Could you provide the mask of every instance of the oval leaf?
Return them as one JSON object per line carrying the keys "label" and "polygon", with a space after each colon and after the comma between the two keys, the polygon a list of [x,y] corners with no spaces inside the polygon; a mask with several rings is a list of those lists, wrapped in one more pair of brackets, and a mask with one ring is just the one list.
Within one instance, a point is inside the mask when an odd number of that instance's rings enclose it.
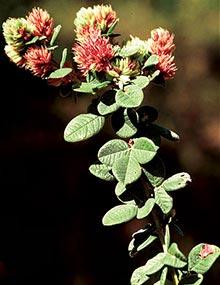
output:
{"label": "oval leaf", "polygon": [[137,160],[140,164],[144,164],[148,162],[153,159],[154,155],[155,156],[158,149],[158,147],[149,139],[144,137],[140,137],[142,138],[133,139],[132,152],[132,154]]}
{"label": "oval leaf", "polygon": [[165,253],[158,253],[156,256],[151,259],[150,258],[144,266],[145,266],[145,271],[147,275],[151,275],[159,271],[164,265],[164,259],[166,255]]}
{"label": "oval leaf", "polygon": [[155,195],[155,201],[156,203],[161,209],[164,214],[168,214],[171,210],[173,206],[173,201],[172,197],[170,197],[164,189],[160,187],[154,189]]}
{"label": "oval leaf", "polygon": [[62,68],[58,69],[51,73],[48,78],[51,79],[56,79],[65,77],[67,75],[72,72],[72,68]]}
{"label": "oval leaf", "polygon": [[137,125],[138,118],[137,114],[134,110],[130,109],[122,109],[122,108],[113,114],[111,118],[112,126],[118,136],[125,138],[132,137],[137,131],[136,125]]}
{"label": "oval leaf", "polygon": [[117,91],[116,96],[116,102],[119,106],[127,108],[132,108],[140,106],[141,102],[142,103],[144,96],[142,89],[135,85],[130,85],[125,87],[125,91],[119,90]]}
{"label": "oval leaf", "polygon": [[191,182],[191,178],[189,174],[184,172],[173,175],[173,176],[170,177],[163,182],[161,186],[162,187],[167,191],[172,191],[177,190],[183,188],[190,182]]}
{"label": "oval leaf", "polygon": [[147,217],[151,212],[155,204],[155,202],[154,198],[149,198],[145,203],[143,207],[139,208],[137,214],[137,218],[140,219]]}
{"label": "oval leaf", "polygon": [[108,181],[112,181],[114,180],[114,176],[108,172],[112,169],[111,168],[105,165],[101,164],[94,164],[89,167],[89,171],[95,176],[103,180]]}
{"label": "oval leaf", "polygon": [[129,155],[129,149],[128,145],[125,141],[118,139],[113,139],[115,140],[111,140],[103,145],[100,149],[98,153],[98,159],[103,163],[107,165],[112,166],[114,162],[118,159],[122,157],[124,158]]}
{"label": "oval leaf", "polygon": [[[197,273],[202,274],[206,273],[211,267],[216,260],[220,255],[220,248],[214,245],[210,245],[201,243],[193,248],[190,252],[188,258],[188,269],[189,271],[193,271]],[[205,252],[205,247],[207,247],[207,252]]]}
{"label": "oval leaf", "polygon": [[116,206],[107,212],[104,216],[102,220],[103,225],[108,226],[119,224],[126,222],[132,219],[136,216],[137,210],[137,206],[129,204],[124,204],[126,205],[120,205]]}
{"label": "oval leaf", "polygon": [[115,162],[112,169],[113,173],[117,180],[124,184],[125,185],[129,184],[137,180],[141,175],[141,168],[137,160],[132,156],[131,151],[128,156],[124,157],[121,158],[116,161]]}
{"label": "oval leaf", "polygon": [[131,82],[136,85],[140,88],[142,89],[146,87],[150,82],[150,81],[147,76],[138,76],[133,80]]}
{"label": "oval leaf", "polygon": [[131,277],[130,283],[132,284],[130,285],[141,285],[145,283],[146,281],[150,279],[150,277],[146,275],[145,270],[145,266],[140,266],[142,267],[137,268],[133,273]]}
{"label": "oval leaf", "polygon": [[55,27],[53,33],[50,43],[50,46],[54,46],[53,45],[57,38],[62,27],[63,26],[59,25]]}
{"label": "oval leaf", "polygon": [[92,114],[81,114],[71,120],[67,126],[64,132],[64,139],[68,142],[76,142],[84,140],[89,138],[93,136],[99,132],[102,128],[104,126],[105,118],[101,116],[99,116]]}
{"label": "oval leaf", "polygon": [[169,266],[176,268],[180,268],[184,267],[187,263],[186,261],[181,261],[183,260],[179,259],[175,256],[170,254],[171,253],[166,253],[166,256],[164,258],[164,265],[165,263],[168,267]]}

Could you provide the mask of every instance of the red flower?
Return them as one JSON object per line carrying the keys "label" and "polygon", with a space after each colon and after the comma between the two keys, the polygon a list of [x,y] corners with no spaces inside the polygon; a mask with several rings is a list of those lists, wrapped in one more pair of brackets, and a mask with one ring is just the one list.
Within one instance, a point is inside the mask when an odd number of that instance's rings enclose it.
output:
{"label": "red flower", "polygon": [[173,78],[177,69],[175,64],[174,61],[174,56],[172,56],[173,53],[175,49],[175,45],[173,42],[174,38],[174,34],[170,34],[169,31],[165,30],[161,28],[159,28],[152,31],[151,32],[151,37],[148,41],[148,49],[151,54],[159,55],[158,56],[159,62],[156,67],[160,70],[163,75],[165,79],[169,79]]}
{"label": "red flower", "polygon": [[31,71],[35,75],[43,78],[44,77],[51,71],[52,71],[53,66],[51,61],[52,59],[52,55],[50,51],[45,47],[43,46],[39,47],[35,46],[37,47],[30,47],[26,52],[24,56],[25,61],[26,59],[26,63],[25,67]]}
{"label": "red flower", "polygon": [[74,45],[73,50],[74,54],[75,54],[74,58],[79,68],[82,72],[84,76],[90,71],[93,70],[99,72],[103,71],[107,71],[111,66],[110,61],[113,58],[114,54],[113,48],[108,39],[101,36],[101,31],[96,29],[90,28],[90,32],[88,36],[84,38],[84,40]]}
{"label": "red flower", "polygon": [[35,28],[34,33],[33,31],[34,36],[45,36],[48,38],[50,38],[52,34],[53,30],[53,26],[54,22],[53,18],[51,18],[47,11],[42,9],[38,7],[39,8],[33,8],[31,12],[29,14],[27,18],[27,21],[32,24],[33,24]]}

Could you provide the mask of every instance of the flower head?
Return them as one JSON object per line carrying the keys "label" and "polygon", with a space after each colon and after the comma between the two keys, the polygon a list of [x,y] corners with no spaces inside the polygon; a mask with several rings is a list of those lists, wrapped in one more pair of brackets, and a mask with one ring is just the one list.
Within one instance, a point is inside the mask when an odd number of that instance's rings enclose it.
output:
{"label": "flower head", "polygon": [[76,20],[75,18],[74,23],[76,27],[76,34],[78,39],[82,38],[86,36],[85,33],[87,34],[89,28],[94,28],[99,29],[103,32],[105,32],[116,20],[116,15],[115,11],[113,11],[111,6],[109,5],[97,5],[92,8],[91,7],[87,8],[81,8],[77,13]]}
{"label": "flower head", "polygon": [[43,46],[39,47],[35,46],[36,47],[30,47],[26,52],[24,56],[24,58],[26,61],[26,66],[24,66],[28,69],[35,75],[43,78],[44,77],[52,70],[53,66],[51,61],[52,57],[51,53],[47,48]]}
{"label": "flower head", "polygon": [[4,49],[6,54],[10,59],[13,62],[19,66],[22,66],[24,62],[24,59],[23,58],[17,50],[16,48],[11,45],[6,45]]}
{"label": "flower head", "polygon": [[110,61],[114,56],[114,52],[113,48],[108,39],[101,36],[101,31],[96,29],[91,28],[89,36],[86,37],[83,42],[79,42],[74,45],[73,49],[74,55],[74,59],[78,65],[79,68],[82,72],[84,76],[88,74],[89,71],[95,71],[99,72],[103,71],[107,71],[111,66]]}
{"label": "flower head", "polygon": [[123,49],[128,50],[133,50],[134,54],[137,54],[139,56],[141,55],[143,57],[147,55],[148,53],[148,42],[146,41],[144,41],[137,37],[133,37],[132,35],[130,36],[131,40],[127,41],[126,45],[121,49],[125,48]]}
{"label": "flower head", "polygon": [[5,22],[4,22],[2,26],[3,28],[3,34],[5,38],[7,45],[11,45],[18,50],[21,50],[26,42],[29,40],[32,35],[33,29],[34,31],[34,26],[25,19],[23,18],[10,18]]}
{"label": "flower head", "polygon": [[38,7],[39,8],[33,8],[32,10],[27,17],[27,21],[33,25],[34,26],[34,30],[33,32],[34,36],[45,36],[48,38],[50,38],[52,34],[53,30],[54,21],[53,18],[51,18],[48,12]]}
{"label": "flower head", "polygon": [[128,58],[120,58],[122,59],[116,58],[116,59],[114,63],[112,63],[112,69],[111,69],[107,72],[114,77],[117,77],[121,75],[130,76],[137,76],[140,72],[140,65],[138,61],[134,60],[132,60],[127,57]]}
{"label": "flower head", "polygon": [[147,40],[148,45],[148,49],[151,54],[152,54],[158,55],[159,64],[158,62],[157,67],[161,72],[165,79],[169,79],[173,78],[177,69],[175,64],[174,61],[174,56],[172,56],[173,53],[175,49],[175,45],[173,41],[174,39],[174,35],[169,33],[170,32],[162,28],[158,28],[152,31],[151,32],[151,38]]}

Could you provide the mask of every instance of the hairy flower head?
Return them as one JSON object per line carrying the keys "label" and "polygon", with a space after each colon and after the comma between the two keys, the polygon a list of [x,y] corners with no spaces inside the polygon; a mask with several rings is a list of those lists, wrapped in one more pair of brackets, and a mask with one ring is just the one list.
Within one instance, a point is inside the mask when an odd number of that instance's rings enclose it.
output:
{"label": "hairy flower head", "polygon": [[99,72],[103,71],[107,71],[111,66],[110,61],[114,55],[114,51],[112,46],[108,38],[101,37],[101,31],[96,29],[91,28],[89,36],[86,37],[83,42],[78,42],[73,46],[74,58],[75,62],[77,63],[79,68],[82,72],[84,76],[88,74],[89,71],[95,71]]}
{"label": "hairy flower head", "polygon": [[33,32],[34,36],[45,36],[48,38],[50,38],[52,34],[53,30],[54,21],[46,10],[44,10],[38,7],[39,8],[33,8],[32,10],[27,17],[28,24],[29,23],[30,23],[34,26],[34,30]]}
{"label": "hairy flower head", "polygon": [[6,54],[10,59],[13,62],[19,66],[22,66],[24,62],[23,58],[19,52],[18,52],[16,48],[11,45],[6,45],[4,49]]}
{"label": "hairy flower head", "polygon": [[52,55],[50,51],[45,47],[44,46],[38,47],[39,46],[35,46],[33,47],[29,47],[24,56],[24,58],[26,61],[25,67],[28,69],[35,75],[43,78],[48,75],[49,72],[52,71],[53,66],[51,61],[52,59]]}
{"label": "hairy flower head", "polygon": [[174,34],[170,34],[169,31],[166,30],[162,28],[158,28],[156,29],[151,31],[151,38],[147,40],[149,52],[152,54],[158,55],[158,58],[159,62],[157,65],[157,67],[161,72],[165,79],[169,79],[173,78],[177,69],[175,64],[174,61],[174,56],[172,56],[173,53],[175,49],[175,45],[173,41],[174,39]]}
{"label": "hairy flower head", "polygon": [[5,38],[7,45],[11,45],[18,50],[21,50],[23,47],[25,42],[27,42],[30,38],[34,29],[34,26],[25,19],[23,18],[10,18],[5,21],[2,26],[3,28],[3,34]]}
{"label": "hairy flower head", "polygon": [[114,63],[112,63],[112,69],[109,70],[108,73],[109,74],[114,77],[118,77],[122,75],[129,76],[137,76],[140,72],[140,66],[139,62],[135,60],[131,60],[131,59],[127,57],[128,58],[120,58],[122,59],[116,58],[116,59]]}
{"label": "hairy flower head", "polygon": [[111,9],[113,8],[109,5],[97,5],[92,8],[91,7],[87,8],[81,8],[77,13],[76,18],[74,21],[74,23],[76,27],[76,34],[78,39],[87,36],[88,29],[92,27],[93,28],[99,29],[103,32],[105,32],[116,20],[116,12]]}
{"label": "hairy flower head", "polygon": [[132,50],[135,52],[133,53],[143,57],[147,55],[148,53],[148,42],[140,39],[141,38],[135,37],[134,38],[131,34],[130,38],[131,38],[126,44],[123,48],[131,51]]}

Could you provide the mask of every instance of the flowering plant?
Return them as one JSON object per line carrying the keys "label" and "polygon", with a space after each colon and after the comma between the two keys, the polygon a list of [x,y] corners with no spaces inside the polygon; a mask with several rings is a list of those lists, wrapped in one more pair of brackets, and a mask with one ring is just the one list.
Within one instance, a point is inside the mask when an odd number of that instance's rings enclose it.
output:
{"label": "flowering plant", "polygon": [[220,250],[217,246],[204,243],[195,246],[186,257],[180,250],[176,242],[172,242],[172,230],[179,229],[176,223],[171,192],[185,187],[191,180],[190,174],[182,172],[167,178],[164,165],[158,151],[161,144],[161,137],[173,141],[179,140],[179,136],[174,132],[155,123],[158,116],[157,110],[151,106],[142,106],[144,99],[144,90],[151,82],[162,86],[168,80],[173,78],[177,70],[173,54],[175,49],[174,35],[161,27],[153,30],[149,39],[143,40],[133,36],[122,45],[118,44],[114,30],[119,20],[110,6],[99,5],[92,8],[81,8],[74,21],[76,38],[72,48],[73,56],[73,62],[67,62],[67,48],[63,49],[60,62],[55,61],[55,52],[58,46],[55,42],[62,26],[54,27],[54,21],[47,11],[35,7],[26,18],[10,18],[3,25],[3,31],[6,43],[5,51],[11,61],[21,68],[25,68],[54,86],[69,86],[74,92],[87,94],[93,98],[87,113],[78,115],[69,122],[64,132],[64,139],[68,142],[77,142],[90,138],[98,133],[103,127],[106,119],[110,118],[112,127],[117,137],[105,143],[98,151],[98,162],[91,165],[89,169],[92,174],[101,179],[115,183],[115,194],[120,203],[105,214],[102,221],[105,226],[110,226],[130,221],[135,218],[143,220],[145,224],[143,228],[134,233],[128,247],[129,254],[132,258],[140,251],[157,243],[161,244],[160,250],[148,258],[146,264],[136,269],[131,276],[131,285],[152,284],[178,284],[182,285],[189,284],[200,285],[203,280],[203,274],[207,272],[220,254]]}

